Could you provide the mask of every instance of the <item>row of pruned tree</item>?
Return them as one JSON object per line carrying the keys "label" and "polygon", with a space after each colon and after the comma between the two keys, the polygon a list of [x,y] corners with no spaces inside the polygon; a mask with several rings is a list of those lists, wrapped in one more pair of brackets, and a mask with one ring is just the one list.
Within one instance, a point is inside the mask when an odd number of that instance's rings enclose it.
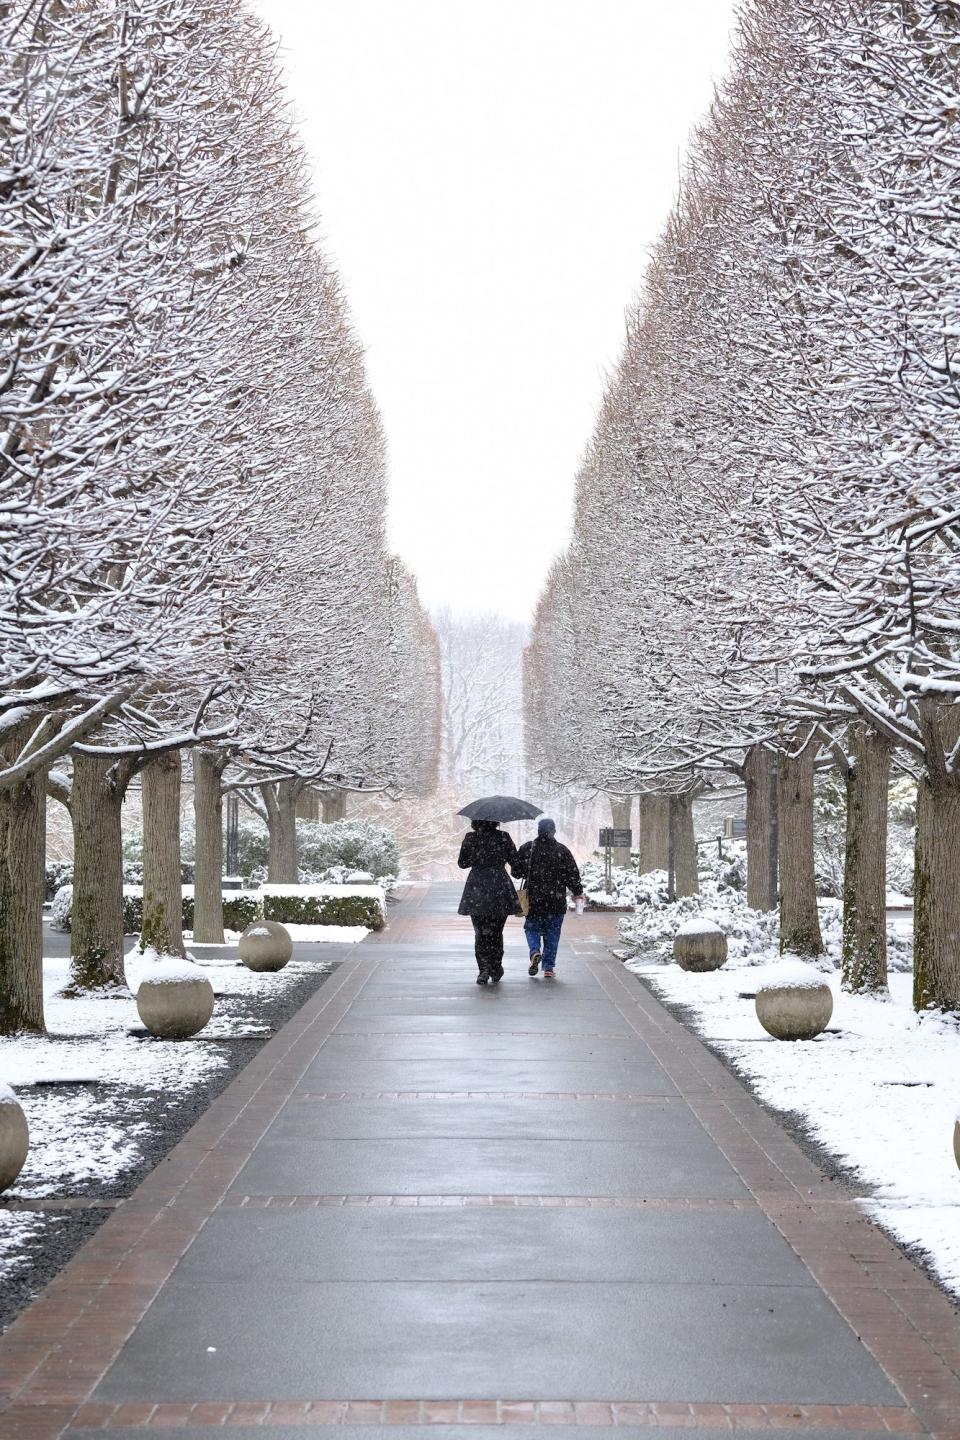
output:
{"label": "row of pruned tree", "polygon": [[730,71],[690,149],[678,202],[655,252],[577,484],[574,540],[554,569],[540,605],[527,662],[528,732],[532,758],[551,774],[618,793],[670,793],[680,805],[717,770],[736,769],[747,786],[750,903],[765,907],[770,889],[771,831],[778,831],[782,945],[811,955],[821,949],[813,866],[813,789],[817,766],[837,765],[848,789],[843,968],[848,989],[884,987],[886,786],[892,765],[919,782],[915,900],[915,1003],[960,1009],[960,497],[960,91],[960,5],[954,0],[744,0]]}
{"label": "row of pruned tree", "polygon": [[132,776],[142,772],[145,839],[144,941],[164,953],[182,953],[178,836],[181,754],[190,751],[197,806],[197,935],[221,940],[221,797],[233,787],[269,816],[278,879],[289,878],[292,812],[301,789],[428,786],[436,776],[440,675],[436,642],[411,578],[387,551],[385,439],[335,273],[316,242],[303,155],[292,130],[265,26],[231,0],[6,0],[0,6],[0,100],[6,138],[0,192],[0,871],[0,1032],[42,1028],[41,921],[45,798],[48,792],[70,805],[75,835],[74,982],[85,987],[122,979],[120,806]]}

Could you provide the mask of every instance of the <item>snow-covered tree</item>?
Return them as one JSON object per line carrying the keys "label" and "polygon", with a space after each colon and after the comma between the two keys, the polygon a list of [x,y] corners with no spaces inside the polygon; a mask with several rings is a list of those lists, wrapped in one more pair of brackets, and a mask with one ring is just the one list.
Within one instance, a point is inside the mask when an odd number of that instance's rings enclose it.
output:
{"label": "snow-covered tree", "polygon": [[[845,979],[855,989],[883,985],[883,834],[890,757],[921,775],[918,851],[917,1004],[960,1005],[960,971],[951,937],[960,931],[956,886],[948,878],[957,822],[956,549],[957,300],[956,123],[957,5],[889,0],[755,0],[743,6],[731,72],[694,141],[678,206],[648,269],[646,285],[580,481],[573,544],[561,562],[574,593],[570,626],[586,637],[596,660],[574,692],[577,727],[600,739],[602,764],[656,780],[692,767],[734,764],[745,777],[758,823],[768,808],[770,755],[778,773],[782,935],[789,948],[818,950],[812,843],[812,771],[825,758],[837,758],[848,785]],[[616,600],[606,579],[618,566],[622,583]]]}
{"label": "snow-covered tree", "polygon": [[[429,636],[408,585],[395,606],[384,529],[386,462],[382,429],[336,276],[317,243],[302,150],[292,134],[271,42],[263,24],[230,0],[93,0],[81,6],[14,0],[0,8],[0,104],[9,123],[0,209],[5,367],[0,399],[0,978],[0,1030],[43,1027],[40,973],[44,793],[49,766],[72,753],[78,866],[74,980],[86,985],[121,978],[119,806],[132,773],[143,774],[145,817],[145,938],[161,950],[182,951],[178,859],[180,750],[192,746],[206,838],[219,833],[219,797],[229,780],[278,791],[319,779],[387,785],[419,765],[418,781],[429,776],[430,728],[415,758],[398,712],[417,676],[422,724],[429,709]],[[217,867],[213,843],[201,846],[205,896]]]}

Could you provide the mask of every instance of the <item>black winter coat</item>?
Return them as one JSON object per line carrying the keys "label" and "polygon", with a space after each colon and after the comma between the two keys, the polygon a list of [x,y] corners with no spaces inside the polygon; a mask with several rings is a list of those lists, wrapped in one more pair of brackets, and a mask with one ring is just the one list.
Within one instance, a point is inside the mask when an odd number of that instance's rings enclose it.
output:
{"label": "black winter coat", "polygon": [[584,892],[578,867],[570,850],[553,837],[539,836],[520,847],[513,868],[514,875],[526,878],[530,901],[529,912],[532,917],[545,918],[565,914],[567,906],[567,889],[576,897]]}
{"label": "black winter coat", "polygon": [[457,913],[477,918],[498,919],[521,913],[515,888],[504,867],[516,860],[517,851],[511,836],[500,830],[470,831],[464,836],[458,860],[459,868],[470,870]]}

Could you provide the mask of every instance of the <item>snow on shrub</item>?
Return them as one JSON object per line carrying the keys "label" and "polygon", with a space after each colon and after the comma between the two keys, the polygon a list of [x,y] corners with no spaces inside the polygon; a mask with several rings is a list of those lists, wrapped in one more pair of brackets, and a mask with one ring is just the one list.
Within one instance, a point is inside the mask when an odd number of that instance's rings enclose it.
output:
{"label": "snow on shrub", "polygon": [[581,878],[587,899],[590,904],[601,908],[631,906],[648,903],[662,891],[662,899],[666,899],[666,872],[653,872],[638,874],[636,868],[612,866],[612,892],[605,891],[605,871],[602,857],[595,853],[580,866]]}
{"label": "snow on shrub", "polygon": [[[359,819],[326,823],[296,820],[298,871],[302,883],[343,882],[349,874],[364,873],[379,881],[393,881],[400,871],[400,857],[396,836],[389,828],[369,820]],[[269,847],[266,825],[258,819],[243,819],[238,826],[237,871],[251,883],[258,883],[266,878]],[[137,827],[124,840],[125,882],[142,885],[143,831]],[[184,884],[192,882],[195,854],[195,839],[192,824],[181,829],[181,852]]]}
{"label": "snow on shrub", "polygon": [[[304,885],[300,886],[267,886],[261,891],[223,891],[223,920],[225,929],[241,933],[257,920],[268,919],[290,923],[326,925],[359,926],[374,930],[381,930],[385,923],[385,895],[382,887],[371,885]],[[124,886],[123,895],[124,934],[140,934],[143,918],[143,892],[141,886]],[[72,906],[72,887],[66,886],[56,895],[51,913],[51,923],[58,929],[69,931]],[[183,886],[182,923],[184,930],[192,931],[194,922],[194,886]]]}
{"label": "snow on shrub", "polygon": [[[688,924],[709,922],[718,925],[726,934],[730,958],[747,958],[750,964],[768,964],[779,951],[779,913],[752,910],[747,904],[745,894],[727,883],[731,857],[703,856],[701,852],[700,895],[669,903],[666,897],[666,878],[664,872],[655,872],[639,878],[646,882],[636,914],[620,921],[620,932],[635,954],[656,954],[668,958],[676,932]],[[812,963],[823,971],[838,968],[842,949],[842,906],[839,900],[827,898],[819,901],[820,926],[826,954]],[[909,934],[894,928],[888,930],[888,969],[892,972],[908,970],[912,967],[912,941]]]}
{"label": "snow on shrub", "polygon": [[398,875],[400,867],[400,857],[396,837],[388,827],[366,819],[351,820],[347,819],[330,823],[297,821],[298,864],[301,871],[317,875],[333,867],[344,867],[349,871],[364,871],[377,878]]}
{"label": "snow on shrub", "polygon": [[58,892],[62,887],[72,885],[74,868],[71,861],[47,861],[45,867],[45,902],[52,902]]}
{"label": "snow on shrub", "polygon": [[667,958],[671,953],[673,940],[678,931],[691,924],[701,928],[707,924],[715,925],[726,934],[730,958],[742,957],[756,951],[777,951],[779,934],[778,916],[753,910],[745,902],[745,848],[740,842],[731,842],[719,856],[714,848],[701,849],[698,856],[700,894],[671,902],[667,899],[667,872],[655,871],[637,878],[638,909],[636,914],[620,922],[620,933],[637,953],[657,952]]}
{"label": "snow on shrub", "polygon": [[50,918],[52,929],[61,932],[69,932],[71,928],[73,890],[73,884],[65,884],[58,889],[53,899]]}
{"label": "snow on shrub", "polygon": [[383,890],[377,886],[361,886],[303,885],[293,886],[267,885],[263,892],[263,914],[266,919],[292,924],[358,926],[377,931],[385,926],[385,898]]}
{"label": "snow on shrub", "polygon": [[891,821],[914,827],[916,819],[917,783],[911,776],[900,775],[890,782],[889,789],[889,817]]}
{"label": "snow on shrub", "polygon": [[[262,917],[262,901],[258,892],[223,891],[224,927],[231,930],[242,931],[253,921]],[[123,926],[125,934],[139,934],[142,928],[143,912],[143,892],[141,886],[125,885],[123,889]],[[67,932],[71,929],[73,886],[63,886],[56,896],[51,909],[51,924],[54,929]],[[192,931],[194,915],[193,886],[185,886],[183,892],[182,924],[184,929]]]}
{"label": "snow on shrub", "polygon": [[701,928],[706,921],[718,926],[727,937],[729,952],[732,957],[741,957],[756,951],[768,951],[777,948],[779,928],[777,915],[751,910],[740,892],[728,890],[720,892],[714,882],[701,878],[701,896],[683,898],[671,904],[665,900],[651,903],[620,923],[621,934],[638,953],[654,951],[668,953],[677,932],[691,921]]}

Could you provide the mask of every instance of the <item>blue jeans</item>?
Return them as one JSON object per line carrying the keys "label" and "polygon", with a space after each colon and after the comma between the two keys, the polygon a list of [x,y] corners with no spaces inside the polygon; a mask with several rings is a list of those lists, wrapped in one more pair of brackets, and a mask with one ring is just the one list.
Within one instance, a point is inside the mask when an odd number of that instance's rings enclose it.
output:
{"label": "blue jeans", "polygon": [[528,915],[523,925],[531,957],[538,949],[541,953],[543,971],[554,971],[564,916],[561,914],[553,916],[538,916]]}

